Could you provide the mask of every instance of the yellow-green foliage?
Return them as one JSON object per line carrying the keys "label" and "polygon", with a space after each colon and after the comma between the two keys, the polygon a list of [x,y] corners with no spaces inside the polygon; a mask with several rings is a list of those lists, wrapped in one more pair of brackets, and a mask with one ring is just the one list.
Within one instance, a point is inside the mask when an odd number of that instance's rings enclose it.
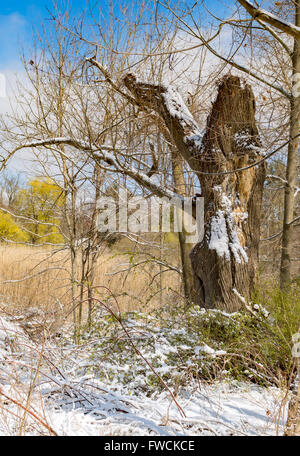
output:
{"label": "yellow-green foliage", "polygon": [[46,242],[55,243],[61,243],[63,239],[59,231],[58,226],[60,222],[61,209],[64,204],[64,197],[61,188],[50,179],[41,180],[36,178],[30,181],[26,188],[19,190],[17,197],[16,205],[18,213],[30,219],[22,222],[24,226],[29,231],[28,235],[31,243],[42,243]]}
{"label": "yellow-green foliage", "polygon": [[16,224],[12,216],[2,211],[0,211],[0,238],[4,240],[6,239],[16,241],[20,241],[25,242],[28,238],[28,237],[24,231]]}

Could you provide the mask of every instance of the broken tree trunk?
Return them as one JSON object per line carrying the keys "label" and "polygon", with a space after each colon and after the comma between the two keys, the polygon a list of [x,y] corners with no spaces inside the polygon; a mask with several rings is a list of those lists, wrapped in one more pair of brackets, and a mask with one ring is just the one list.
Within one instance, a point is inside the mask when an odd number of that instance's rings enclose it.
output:
{"label": "broken tree trunk", "polygon": [[[205,208],[205,235],[203,241],[196,246],[191,254],[192,262],[196,277],[196,283],[200,297],[207,307],[223,308],[230,312],[239,309],[243,301],[241,297],[248,300],[254,285],[257,270],[260,229],[261,207],[265,168],[264,163],[240,172],[228,174],[200,176]],[[201,152],[198,159],[201,170],[209,173],[226,172],[245,167],[259,160],[261,148],[255,120],[255,102],[251,87],[242,84],[239,78],[231,76],[224,79],[219,86],[218,94],[207,122],[206,132],[203,138]]]}
{"label": "broken tree trunk", "polygon": [[265,173],[265,162],[242,171],[233,171],[252,165],[261,159],[261,147],[255,120],[255,102],[252,90],[237,77],[229,75],[223,78],[219,84],[218,93],[207,122],[206,134],[202,135],[196,121],[177,92],[168,86],[138,82],[133,74],[125,75],[124,83],[139,104],[156,112],[163,121],[178,152],[189,164],[192,170],[198,174],[205,200],[205,220],[204,239],[193,248],[191,256],[197,290],[197,300],[200,305],[209,308],[220,308],[232,312],[240,308],[244,299],[248,300],[254,285],[258,259],[262,193]]}

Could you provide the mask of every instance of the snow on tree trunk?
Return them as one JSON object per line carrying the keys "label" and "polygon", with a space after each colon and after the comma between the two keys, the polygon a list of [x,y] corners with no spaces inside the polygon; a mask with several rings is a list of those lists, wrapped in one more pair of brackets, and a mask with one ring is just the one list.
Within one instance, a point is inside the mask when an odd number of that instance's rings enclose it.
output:
{"label": "snow on tree trunk", "polygon": [[195,276],[198,304],[208,308],[220,308],[232,312],[241,307],[243,298],[249,299],[255,280],[258,258],[262,194],[265,171],[264,163],[246,170],[227,174],[220,174],[253,164],[261,158],[261,146],[255,120],[255,102],[252,90],[237,77],[229,75],[223,78],[219,84],[218,93],[207,122],[206,134],[202,135],[196,121],[184,103],[181,97],[173,88],[160,84],[151,84],[137,81],[134,75],[125,75],[124,83],[139,103],[155,111],[162,119],[179,154],[187,161],[194,172],[198,174],[200,180],[205,203],[205,232],[203,241],[196,245],[191,254],[191,259]]}
{"label": "snow on tree trunk", "polygon": [[[205,235],[203,241],[195,247],[191,255],[199,296],[205,306],[223,308],[230,312],[240,308],[242,302],[238,295],[248,299],[254,286],[258,260],[262,195],[265,172],[265,166],[262,164],[247,170],[229,174],[200,176],[205,205]],[[230,76],[223,79],[219,86],[218,94],[207,122],[207,126],[198,160],[200,170],[209,173],[230,171],[247,166],[260,160],[261,148],[255,120],[255,102],[251,87],[242,84],[239,78]]]}

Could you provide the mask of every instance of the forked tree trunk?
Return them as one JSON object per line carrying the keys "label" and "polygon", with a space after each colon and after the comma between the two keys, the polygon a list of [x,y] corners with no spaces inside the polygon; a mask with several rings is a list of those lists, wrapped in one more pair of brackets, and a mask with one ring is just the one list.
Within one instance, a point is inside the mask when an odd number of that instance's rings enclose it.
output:
{"label": "forked tree trunk", "polygon": [[243,299],[249,299],[254,283],[257,268],[262,195],[265,171],[264,163],[246,170],[230,173],[228,172],[251,165],[261,159],[261,147],[255,120],[255,102],[252,90],[237,77],[229,75],[221,80],[218,90],[218,94],[207,122],[206,133],[203,137],[195,120],[178,93],[170,87],[139,82],[130,74],[124,78],[124,83],[140,104],[155,111],[164,122],[178,152],[189,164],[192,169],[199,177],[205,202],[205,222],[204,239],[192,250],[191,257],[197,289],[197,297],[200,305],[209,308],[220,308],[232,312],[241,307]]}
{"label": "forked tree trunk", "polygon": [[[265,172],[265,166],[262,164],[244,171],[229,174],[200,176],[205,210],[205,233],[203,241],[196,246],[191,254],[192,262],[195,273],[199,298],[206,307],[211,308],[217,307],[232,311],[239,309],[242,303],[241,297],[248,300],[255,282],[258,260],[262,195]],[[200,169],[207,173],[225,172],[244,167],[260,159],[260,144],[255,119],[255,102],[251,87],[243,85],[237,77],[230,76],[224,79],[220,84],[218,94],[207,122],[206,132],[203,139],[201,153],[198,158]]]}

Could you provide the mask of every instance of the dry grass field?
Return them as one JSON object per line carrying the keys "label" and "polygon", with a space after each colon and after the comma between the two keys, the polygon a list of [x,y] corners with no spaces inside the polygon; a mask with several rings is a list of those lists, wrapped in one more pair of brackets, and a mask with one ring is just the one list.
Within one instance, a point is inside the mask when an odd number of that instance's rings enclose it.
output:
{"label": "dry grass field", "polygon": [[[34,307],[50,312],[60,309],[67,312],[71,305],[71,298],[70,263],[68,251],[54,253],[54,249],[22,246],[12,246],[1,244],[0,249],[0,298],[2,303],[14,310],[24,310]],[[99,287],[98,292],[100,298],[108,293],[100,287],[106,286],[118,300],[121,311],[138,310],[148,310],[163,305],[171,304],[182,298],[179,273],[172,271],[159,274],[160,269],[159,265],[149,262],[128,270],[130,262],[127,254],[118,252],[117,247],[112,250],[107,248],[99,257],[97,264],[95,286]],[[78,266],[77,280],[78,294],[79,292],[80,269]],[[176,249],[174,254],[175,258],[171,259],[172,264],[178,264]],[[144,258],[140,256],[135,261],[140,261]],[[126,270],[119,273],[120,270]]]}

